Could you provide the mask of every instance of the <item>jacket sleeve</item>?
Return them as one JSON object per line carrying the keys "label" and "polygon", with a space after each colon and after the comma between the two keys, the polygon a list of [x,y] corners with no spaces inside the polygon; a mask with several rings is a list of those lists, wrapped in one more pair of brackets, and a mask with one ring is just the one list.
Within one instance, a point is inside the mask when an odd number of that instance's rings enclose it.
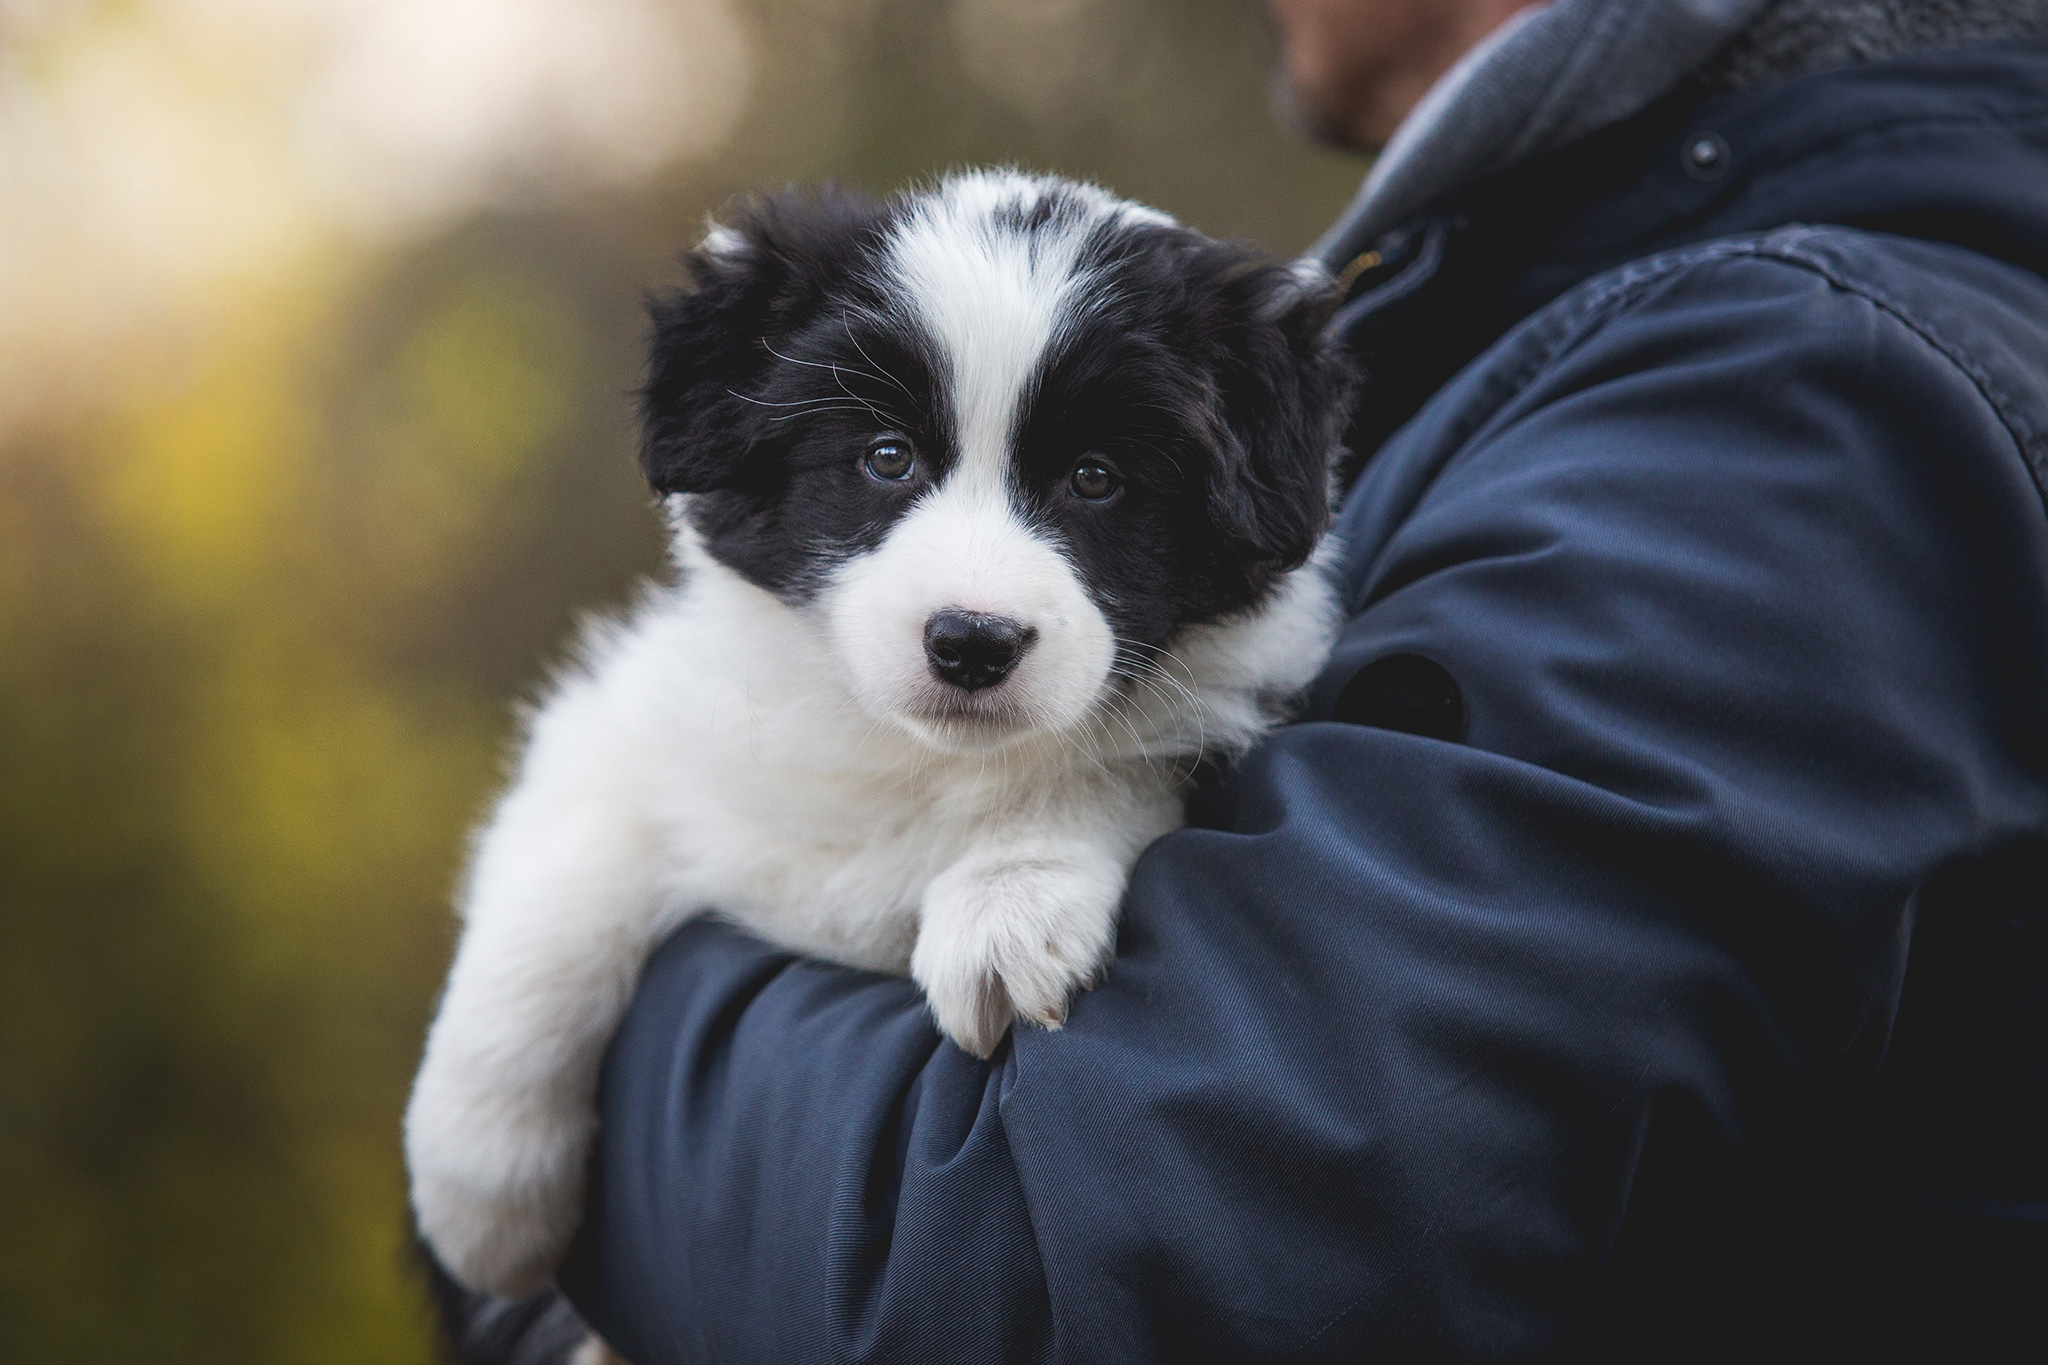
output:
{"label": "jacket sleeve", "polygon": [[[1715,257],[1642,281],[1568,328],[1511,337],[1382,450],[1342,517],[1352,617],[1309,711],[1199,795],[1189,827],[1156,843],[1135,870],[1114,967],[1059,1032],[1022,1031],[986,1065],[937,1040],[910,985],[793,959],[710,922],[687,926],[652,962],[604,1073],[602,1150],[586,1227],[563,1284],[631,1361],[1501,1359],[1538,1353],[1555,1338],[1613,1246],[1645,1144],[1661,1124],[1690,1125],[1698,1161],[1771,1139],[1832,1083],[1875,1067],[1899,996],[1914,890],[1945,859],[2042,823],[2042,502],[2006,429],[1965,372],[1892,312],[1793,263]],[[1351,680],[1394,653],[1431,660],[1462,694],[1463,742],[1400,732]]]}

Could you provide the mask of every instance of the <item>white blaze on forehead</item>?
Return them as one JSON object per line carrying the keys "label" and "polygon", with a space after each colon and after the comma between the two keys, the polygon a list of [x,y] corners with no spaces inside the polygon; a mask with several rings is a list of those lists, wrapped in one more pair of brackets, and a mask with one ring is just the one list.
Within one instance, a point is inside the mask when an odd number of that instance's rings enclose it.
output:
{"label": "white blaze on forehead", "polygon": [[[889,284],[904,297],[940,354],[958,459],[944,479],[917,499],[875,548],[840,565],[820,601],[854,694],[872,714],[895,720],[931,743],[989,748],[1031,733],[1060,731],[1084,723],[1102,695],[1115,657],[1114,632],[1058,542],[1030,524],[1012,502],[1008,471],[1021,400],[1062,326],[1083,304],[1090,277],[1081,256],[1092,233],[1107,226],[1171,225],[1171,220],[1087,186],[995,172],[961,176],[913,202],[888,243]],[[948,607],[1010,618],[1036,633],[994,701],[1002,719],[965,738],[946,729],[943,707],[961,704],[933,672],[922,641],[931,614]],[[1049,197],[1056,210],[1035,227],[1017,225]]]}
{"label": "white blaze on forehead", "polygon": [[[1000,491],[1020,399],[1087,276],[1078,261],[1089,234],[1104,224],[1172,223],[1156,211],[1125,203],[1091,186],[1043,181],[1012,172],[983,172],[954,178],[918,202],[894,234],[889,255],[892,271],[947,361],[959,464],[953,481]],[[1062,210],[1030,230],[1000,220],[999,214],[1027,212],[1049,195],[1060,198]]]}

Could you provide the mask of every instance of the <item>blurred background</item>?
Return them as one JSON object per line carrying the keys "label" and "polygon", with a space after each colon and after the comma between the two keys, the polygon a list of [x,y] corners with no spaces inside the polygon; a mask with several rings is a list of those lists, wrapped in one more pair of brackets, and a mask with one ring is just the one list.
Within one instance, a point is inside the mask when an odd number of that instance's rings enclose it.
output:
{"label": "blurred background", "polygon": [[659,563],[660,541],[631,457],[643,289],[666,284],[709,212],[738,191],[829,178],[880,192],[958,164],[1004,162],[1092,178],[1211,231],[1298,251],[1336,214],[1363,166],[1299,144],[1267,114],[1268,49],[1254,0],[0,0],[0,1229],[0,1362],[427,1362],[432,1338],[408,1257],[398,1115],[454,929],[447,902],[471,827],[497,784],[516,700],[530,695],[580,613],[616,605]]}

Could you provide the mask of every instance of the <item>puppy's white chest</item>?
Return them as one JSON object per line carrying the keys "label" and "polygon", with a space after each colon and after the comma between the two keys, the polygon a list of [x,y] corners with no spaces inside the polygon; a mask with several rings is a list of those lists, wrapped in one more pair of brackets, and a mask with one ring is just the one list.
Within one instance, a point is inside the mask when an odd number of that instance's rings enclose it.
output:
{"label": "puppy's white chest", "polygon": [[[876,970],[907,971],[922,902],[934,879],[981,843],[1034,840],[1097,799],[1127,804],[1134,789],[1166,788],[1169,777],[1144,764],[1086,765],[1066,746],[1034,744],[974,756],[939,752],[860,710],[819,659],[789,658],[775,633],[779,605],[752,623],[739,619],[727,585],[707,574],[609,652],[592,680],[616,717],[638,701],[637,736],[612,751],[641,767],[640,798],[656,832],[661,892],[681,909],[710,908],[782,946]],[[1141,818],[1150,827],[1157,819],[1141,797]]]}
{"label": "puppy's white chest", "polygon": [[[702,768],[678,780],[694,789],[670,802],[677,818],[663,823],[671,894],[709,907],[782,946],[880,971],[904,973],[915,938],[919,905],[931,882],[996,825],[1022,826],[1031,820],[994,784],[953,781],[954,774],[888,781],[862,773],[820,773],[793,768],[758,767],[743,775]],[[734,798],[735,778],[750,788],[743,801]],[[708,819],[704,806],[724,802]]]}

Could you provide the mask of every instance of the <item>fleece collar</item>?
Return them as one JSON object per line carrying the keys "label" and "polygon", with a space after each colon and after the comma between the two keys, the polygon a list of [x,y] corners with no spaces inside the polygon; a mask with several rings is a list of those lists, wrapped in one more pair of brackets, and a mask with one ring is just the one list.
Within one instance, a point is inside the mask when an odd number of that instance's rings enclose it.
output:
{"label": "fleece collar", "polygon": [[1441,78],[1396,132],[1345,213],[1311,252],[1337,271],[1382,234],[1439,197],[1507,167],[1554,150],[1643,110],[1745,29],[1768,0],[1553,0],[1513,17]]}
{"label": "fleece collar", "polygon": [[1396,131],[1350,208],[1311,252],[1338,272],[1387,232],[1429,204],[1503,169],[1529,161],[1638,114],[1691,75],[1705,90],[1749,90],[1807,74],[1921,52],[2048,31],[2048,0],[1553,0],[1521,12],[1450,70]]}
{"label": "fleece collar", "polygon": [[1634,117],[1448,193],[1377,240],[1333,322],[1373,376],[1349,445],[1366,455],[1444,381],[1521,319],[1587,279],[1665,250],[1724,237],[1761,234],[1789,224],[1832,225],[1956,246],[2048,278],[2048,36],[1928,52],[1818,73],[1731,95],[1710,97],[1687,81]]}

